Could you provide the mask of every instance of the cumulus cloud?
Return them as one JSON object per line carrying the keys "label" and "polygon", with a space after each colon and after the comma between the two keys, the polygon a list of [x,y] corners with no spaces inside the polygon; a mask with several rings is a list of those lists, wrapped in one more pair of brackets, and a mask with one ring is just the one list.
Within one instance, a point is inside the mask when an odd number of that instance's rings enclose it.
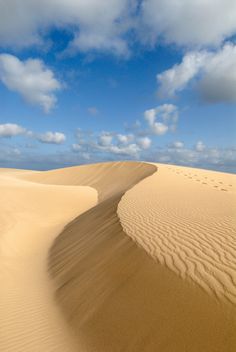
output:
{"label": "cumulus cloud", "polygon": [[154,161],[162,163],[166,163],[180,165],[190,166],[200,168],[212,169],[214,170],[231,172],[236,173],[236,147],[221,148],[211,147],[205,146],[204,152],[200,152],[196,150],[196,145],[192,148],[185,148],[187,147],[179,148],[167,147],[159,148],[152,150],[146,160]]}
{"label": "cumulus cloud", "polygon": [[135,137],[131,134],[126,134],[128,135],[111,132],[102,132],[99,136],[98,138],[98,142],[92,143],[92,147],[103,152],[107,153],[113,155],[111,154],[122,156],[127,156],[137,158],[139,153],[141,150],[137,143],[131,143]]}
{"label": "cumulus cloud", "polygon": [[234,103],[236,102],[236,45],[228,43],[220,50],[214,54],[210,55],[210,58],[206,62],[203,69],[204,73],[202,78],[199,82],[198,87],[197,86],[201,98],[205,101],[211,103],[223,102]]}
{"label": "cumulus cloud", "polygon": [[109,51],[121,55],[127,55],[128,51],[128,47],[125,40],[123,39],[123,35],[130,26],[130,13],[135,7],[135,1],[131,0],[50,0],[26,0],[22,1],[14,0],[9,0],[6,2],[0,1],[0,44],[16,46],[26,46],[38,44],[42,44],[43,39],[41,34],[53,28],[66,29],[72,32],[74,38],[70,45],[74,49],[78,49],[84,52],[91,50],[98,50]]}
{"label": "cumulus cloud", "polygon": [[19,135],[25,134],[27,131],[26,129],[19,125],[10,123],[5,123],[7,124],[0,124],[0,137],[5,137],[7,138]]}
{"label": "cumulus cloud", "polygon": [[170,148],[180,149],[184,147],[184,143],[180,141],[177,141],[173,142],[171,145],[170,143]]}
{"label": "cumulus cloud", "polygon": [[119,143],[123,144],[127,144],[133,141],[134,139],[134,135],[132,134],[117,134],[116,137]]}
{"label": "cumulus cloud", "polygon": [[113,137],[111,133],[109,132],[102,132],[102,133],[99,137],[98,145],[99,144],[101,146],[105,147],[111,145]]}
{"label": "cumulus cloud", "polygon": [[175,93],[183,90],[192,78],[193,79],[199,72],[199,71],[203,66],[208,56],[206,52],[193,52],[185,55],[181,63],[175,65],[170,69],[167,70],[162,73],[157,75],[157,80],[159,85],[158,96],[162,98],[165,97],[171,97],[175,95]]}
{"label": "cumulus cloud", "polygon": [[52,144],[61,144],[65,142],[66,138],[65,134],[58,132],[50,132],[50,131],[43,134],[41,134],[37,136],[37,140],[43,143]]}
{"label": "cumulus cloud", "polygon": [[198,152],[203,152],[206,148],[205,144],[201,141],[198,141],[195,146],[195,150]]}
{"label": "cumulus cloud", "polygon": [[111,145],[106,149],[107,152],[119,155],[125,155],[130,156],[136,158],[138,157],[139,153],[141,150],[139,146],[135,143],[133,143],[125,146]]}
{"label": "cumulus cloud", "polygon": [[[155,108],[147,110],[144,113],[144,117],[147,122],[152,133],[156,135],[161,135],[165,134],[168,130],[174,128],[178,120],[178,115],[179,115],[177,106],[176,106],[172,104],[164,104]],[[162,121],[157,121],[157,117],[160,120]]]}
{"label": "cumulus cloud", "polygon": [[81,151],[82,150],[82,146],[80,144],[76,143],[75,143],[73,144],[72,145],[72,150],[75,152]]}
{"label": "cumulus cloud", "polygon": [[236,102],[236,45],[227,42],[222,48],[216,51],[203,51],[187,53],[184,57],[181,63],[176,65],[160,74],[157,75],[157,79],[159,86],[158,95],[162,97],[173,97],[176,93],[185,89],[191,80],[195,79],[195,87],[203,101],[212,103],[223,102]]}
{"label": "cumulus cloud", "polygon": [[148,40],[154,43],[162,38],[168,43],[173,43],[182,46],[210,46],[220,44],[224,39],[232,36],[236,30],[236,4],[235,0],[206,0],[202,1],[190,0],[144,0],[141,5],[142,11],[142,23],[146,26],[145,34]]}
{"label": "cumulus cloud", "polygon": [[[65,134],[60,132],[47,132],[40,134],[31,131],[17,124],[9,123],[5,123],[7,124],[0,124],[0,138],[8,138],[20,135],[23,135],[30,138],[35,139],[42,143],[55,144],[61,144],[65,142],[66,138]],[[78,147],[78,145],[74,145],[74,148]]]}
{"label": "cumulus cloud", "polygon": [[138,144],[140,148],[145,150],[150,148],[152,142],[150,138],[148,137],[141,137],[143,138],[139,138],[137,141],[137,145]]}
{"label": "cumulus cloud", "polygon": [[53,72],[45,66],[41,60],[35,59],[29,59],[25,61],[21,61],[15,56],[7,54],[0,54],[0,79],[5,86],[10,90],[18,93],[28,102],[32,104],[41,106],[45,112],[49,112],[55,105],[56,101],[55,92],[61,88],[61,84],[54,76]]}
{"label": "cumulus cloud", "polygon": [[154,134],[158,135],[162,135],[166,133],[168,130],[169,129],[168,126],[161,122],[155,122],[151,127]]}
{"label": "cumulus cloud", "polygon": [[124,157],[130,159],[138,159],[142,152],[143,152],[150,148],[151,144],[151,139],[146,136],[143,137],[129,133],[130,134],[122,134],[114,132],[108,131],[104,131],[97,134],[89,135],[79,129],[79,135],[77,135],[77,140],[78,142],[72,145],[72,150],[80,155],[85,151],[91,155],[97,155],[98,159],[106,155],[107,160],[111,160]]}
{"label": "cumulus cloud", "polygon": [[138,32],[142,38],[154,44],[162,39],[169,43],[173,43],[183,46],[196,46],[217,45],[234,34],[236,30],[236,4],[234,0],[206,0],[202,1],[190,0],[108,0],[26,0],[22,1],[16,0],[0,1],[0,45],[5,46],[21,47],[33,45],[39,45],[43,43],[43,35],[54,28],[69,30],[73,37],[70,48],[84,52],[93,50],[106,51],[125,56],[129,55],[129,45],[128,34],[130,30]]}

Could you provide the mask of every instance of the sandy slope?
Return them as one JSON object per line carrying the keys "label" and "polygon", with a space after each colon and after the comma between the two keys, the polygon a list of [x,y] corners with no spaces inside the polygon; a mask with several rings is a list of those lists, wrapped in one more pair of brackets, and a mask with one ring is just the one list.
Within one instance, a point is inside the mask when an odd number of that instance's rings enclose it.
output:
{"label": "sandy slope", "polygon": [[[180,167],[130,162],[117,162],[82,166],[44,172],[0,172],[1,198],[0,218],[2,255],[0,260],[3,288],[0,299],[1,305],[0,323],[3,327],[3,340],[0,351],[27,351],[150,352],[234,352],[236,348],[235,260],[236,256],[235,227],[236,200],[234,175]],[[48,248],[51,244],[48,267],[53,284],[46,274]],[[59,235],[60,230],[71,218],[76,218],[66,226]],[[99,204],[95,206],[97,195],[95,189],[98,193]],[[52,294],[55,287],[55,302]]]}
{"label": "sandy slope", "polygon": [[72,185],[83,185],[90,186],[96,189],[98,192],[99,201],[104,200],[111,196],[120,192],[124,192],[142,179],[149,175],[151,170],[156,172],[156,167],[147,163],[131,162],[108,162],[106,163],[101,163],[71,167],[43,172],[38,172],[33,175],[22,174],[23,178],[36,182],[45,184]]}
{"label": "sandy slope", "polygon": [[0,280],[1,284],[0,295],[0,352],[17,352],[68,351],[72,352],[77,350],[74,346],[70,332],[53,298],[53,289],[47,273],[47,253],[55,237],[62,229],[65,224],[79,214],[97,203],[97,192],[89,187],[59,186],[46,186],[16,178],[27,174],[29,178],[34,174],[27,171],[9,170],[0,170],[0,192],[1,196],[0,209]]}
{"label": "sandy slope", "polygon": [[184,279],[188,278],[192,280],[217,299],[222,299],[236,305],[236,176],[222,173],[179,167],[159,165],[158,172],[127,192],[119,204],[118,213],[124,231],[140,245],[155,259]]}
{"label": "sandy slope", "polygon": [[[135,186],[129,181],[129,188],[119,204],[122,192],[114,190],[98,205],[70,223],[55,241],[50,254],[50,272],[57,284],[56,298],[73,330],[75,331],[84,350],[101,352],[136,351],[152,352],[157,351],[188,351],[192,352],[207,351],[236,351],[236,312],[233,299],[235,287],[235,269],[234,262],[235,254],[233,225],[233,217],[235,210],[235,197],[232,190],[235,176],[193,169],[176,168],[159,165],[157,173],[146,166],[147,177]],[[101,186],[99,196],[103,199]],[[137,167],[135,172],[136,178],[139,172]],[[133,172],[129,171],[131,182]],[[114,186],[115,169],[112,181]],[[120,221],[117,215],[117,205]]]}

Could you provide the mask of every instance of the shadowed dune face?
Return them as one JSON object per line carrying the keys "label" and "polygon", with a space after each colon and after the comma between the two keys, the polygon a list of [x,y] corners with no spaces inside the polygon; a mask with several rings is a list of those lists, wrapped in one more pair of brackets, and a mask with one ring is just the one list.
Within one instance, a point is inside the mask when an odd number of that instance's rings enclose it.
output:
{"label": "shadowed dune face", "polygon": [[70,224],[57,239],[51,251],[50,262],[52,276],[56,279],[57,284],[56,299],[61,306],[67,319],[85,351],[113,352],[124,351],[137,351],[154,352],[159,350],[172,352],[177,351],[234,351],[236,340],[234,333],[235,326],[234,312],[224,310],[213,302],[210,297],[197,287],[179,278],[173,273],[164,267],[156,263],[124,233],[116,215],[116,210],[120,195],[113,198],[108,199],[79,217]]}
{"label": "shadowed dune face", "polygon": [[[124,192],[140,180],[152,174],[157,175],[156,168],[144,163],[139,172],[138,162],[132,170],[133,163],[113,163],[113,173],[107,172],[105,182],[102,175],[99,181],[93,180],[93,176],[83,180],[99,190],[100,204],[89,210],[70,223],[57,238],[51,249],[49,259],[49,271],[56,285],[56,298],[80,343],[84,351],[109,352],[127,351],[132,352],[154,352],[158,351],[177,352],[189,351],[194,352],[202,351],[207,352],[231,352],[235,351],[236,339],[234,332],[236,328],[235,309],[221,302],[217,303],[196,284],[180,277],[163,265],[158,264],[123,231],[117,213],[117,207]],[[114,164],[119,165],[118,169],[126,164],[130,170],[126,170],[126,179],[122,184],[122,173],[116,173]],[[54,182],[51,174],[39,182]],[[132,217],[132,207],[128,214]],[[104,169],[104,165],[100,166],[100,170]],[[76,176],[73,182],[78,182]],[[57,180],[63,183],[63,179]]]}

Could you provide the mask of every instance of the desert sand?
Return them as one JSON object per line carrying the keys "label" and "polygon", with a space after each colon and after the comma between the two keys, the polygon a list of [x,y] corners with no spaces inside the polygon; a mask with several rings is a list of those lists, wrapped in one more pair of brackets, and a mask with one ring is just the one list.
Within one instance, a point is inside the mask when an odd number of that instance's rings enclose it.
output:
{"label": "desert sand", "polygon": [[0,301],[1,351],[72,351],[111,352],[125,351],[132,352],[181,352],[185,351],[192,352],[232,352],[236,350],[236,175],[177,166],[136,162],[115,162],[82,166],[42,172],[11,170],[0,170],[1,202],[0,206],[1,250],[1,286]]}
{"label": "desert sand", "polygon": [[76,351],[71,334],[54,300],[53,293],[53,288],[47,274],[47,259],[48,251],[54,239],[62,229],[64,225],[78,215],[97,203],[97,192],[90,187],[56,186],[48,186],[22,180],[22,176],[32,176],[32,172],[13,170],[0,170],[0,192],[1,196],[0,209],[0,254],[0,280],[1,284],[0,295],[0,352],[67,351]]}

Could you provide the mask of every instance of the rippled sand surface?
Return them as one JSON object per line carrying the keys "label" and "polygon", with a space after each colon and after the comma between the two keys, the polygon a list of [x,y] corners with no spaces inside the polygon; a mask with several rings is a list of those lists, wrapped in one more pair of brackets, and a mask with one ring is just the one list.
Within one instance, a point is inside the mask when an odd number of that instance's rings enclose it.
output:
{"label": "rippled sand surface", "polygon": [[217,172],[167,165],[138,162],[112,162],[74,167],[43,172],[37,172],[0,169],[1,204],[0,209],[1,280],[0,303],[0,350],[6,352],[30,351],[147,352],[235,352],[236,345],[236,176]]}

